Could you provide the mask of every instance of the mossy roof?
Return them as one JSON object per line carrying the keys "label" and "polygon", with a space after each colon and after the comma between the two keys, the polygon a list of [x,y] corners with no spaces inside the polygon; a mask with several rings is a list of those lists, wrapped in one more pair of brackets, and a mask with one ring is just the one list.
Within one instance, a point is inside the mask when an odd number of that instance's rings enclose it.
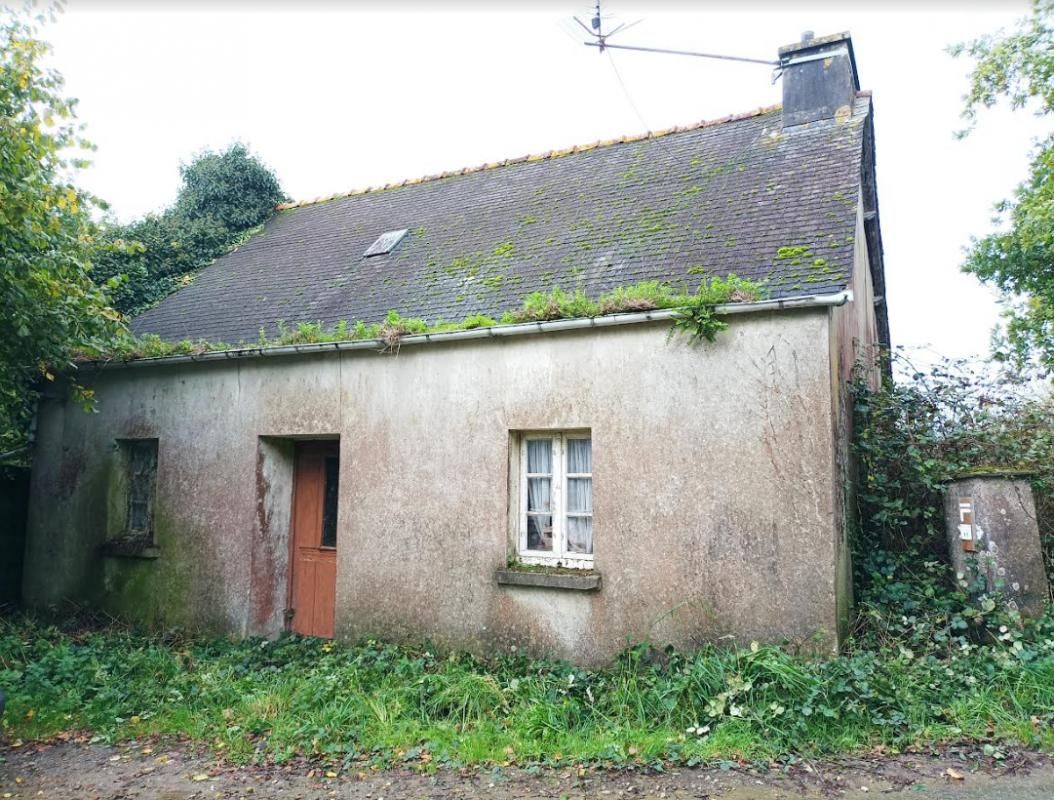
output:
{"label": "mossy roof", "polygon": [[[535,290],[582,288],[591,295],[649,279],[695,289],[704,275],[737,275],[767,282],[773,298],[824,293],[846,288],[852,266],[864,131],[871,99],[861,94],[848,121],[826,120],[783,130],[779,107],[680,129],[513,160],[285,207],[243,246],[207,267],[189,284],[134,320],[132,329],[171,340],[200,338],[231,343],[255,340],[261,328],[273,336],[278,322],[378,322],[390,310],[431,321],[460,320],[476,312],[494,315],[519,306],[524,295]],[[363,253],[384,232],[406,228],[410,232],[391,254],[366,258]]]}

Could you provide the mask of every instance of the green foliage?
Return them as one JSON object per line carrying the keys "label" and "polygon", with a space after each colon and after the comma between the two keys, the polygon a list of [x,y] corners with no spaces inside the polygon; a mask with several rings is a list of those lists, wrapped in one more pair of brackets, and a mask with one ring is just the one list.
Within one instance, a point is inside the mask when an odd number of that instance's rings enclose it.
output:
{"label": "green foliage", "polygon": [[557,287],[547,292],[537,291],[529,294],[524,300],[521,308],[503,316],[502,321],[516,323],[534,321],[547,321],[559,319],[595,317],[600,313],[600,307],[579,288],[569,292]]}
{"label": "green foliage", "polygon": [[273,173],[251,154],[243,144],[235,143],[222,152],[203,152],[181,168],[182,185],[174,206],[160,214],[152,214],[126,225],[111,224],[107,227],[94,255],[96,281],[120,280],[114,296],[115,306],[131,316],[157,302],[192,279],[193,273],[245,241],[274,211],[276,204],[286,199]]}
{"label": "green foliage", "polygon": [[658,309],[683,307],[692,303],[692,296],[685,291],[673,290],[669,285],[659,281],[645,281],[626,287],[618,287],[600,297],[598,303],[601,314],[636,312]]}
{"label": "green foliage", "polygon": [[253,156],[244,144],[235,143],[222,152],[204,152],[194,158],[190,164],[182,165],[180,170],[183,183],[174,211],[187,220],[210,220],[230,232],[241,232],[262,224],[273,214],[276,204],[286,199],[274,173]]}
{"label": "green foliage", "polygon": [[759,301],[767,297],[767,290],[763,284],[740,278],[733,273],[724,278],[720,277],[704,279],[695,295],[688,297],[688,301],[675,321],[675,330],[685,333],[693,340],[704,339],[709,342],[714,342],[717,334],[728,327],[728,323],[718,317],[714,306],[725,304],[742,302],[747,303]]}
{"label": "green foliage", "polygon": [[1023,470],[1032,474],[1048,571],[1054,579],[1050,561],[1054,534],[1054,398],[1035,394],[1033,386],[1010,384],[987,371],[961,362],[943,362],[922,371],[898,355],[894,362],[903,379],[874,390],[861,383],[855,387],[856,420],[855,449],[862,475],[857,495],[860,525],[853,543],[859,643],[875,648],[897,646],[931,658],[990,657],[1007,642],[1015,658],[1032,658],[1048,652],[1054,616],[1038,622],[1023,622],[998,589],[992,593],[976,575],[954,575],[948,565],[942,491],[950,479],[965,472]]}
{"label": "green foliage", "polygon": [[[570,293],[558,287],[548,292],[535,292],[528,295],[518,310],[505,312],[499,320],[480,314],[470,315],[460,322],[438,321],[431,325],[426,320],[403,318],[393,309],[381,323],[368,324],[358,320],[352,327],[345,320],[328,329],[320,322],[298,323],[291,327],[283,321],[278,322],[278,335],[272,339],[261,329],[257,345],[261,347],[363,340],[380,340],[387,351],[396,349],[402,337],[415,334],[438,333],[535,321],[546,321],[660,309],[685,309],[685,317],[677,320],[675,325],[695,336],[697,330],[705,331],[699,335],[712,341],[717,332],[728,326],[716,317],[713,306],[728,303],[757,301],[767,295],[761,284],[731,276],[705,280],[695,295],[657,281],[646,281],[612,290],[594,301],[578,288]],[[181,341],[167,345],[155,336],[140,337],[122,336],[107,349],[106,357],[121,360],[222,350],[231,348],[227,343],[218,343]],[[87,353],[84,357],[95,358],[99,354]]]}
{"label": "green foliage", "polygon": [[[7,332],[0,342],[0,452],[23,443],[38,381],[53,380],[52,371],[66,366],[74,350],[98,352],[120,328],[120,316],[109,307],[105,290],[91,280],[88,245],[96,233],[90,214],[97,201],[72,184],[72,174],[86,163],[70,155],[91,148],[80,136],[74,113],[75,101],[62,97],[62,77],[42,65],[49,47],[37,37],[36,23],[24,14],[0,10],[0,263],[0,300]],[[81,390],[79,396],[88,403],[91,396]]]}
{"label": "green foliage", "polygon": [[894,366],[903,377],[874,391],[859,382],[855,387],[857,425],[855,447],[864,477],[859,492],[863,528],[869,537],[878,537],[885,547],[896,550],[922,550],[943,539],[942,488],[951,477],[973,470],[1024,470],[1034,475],[1033,486],[1038,495],[1054,496],[1054,398],[1038,392],[1031,383],[1013,384],[991,370],[962,361],[943,361],[924,369],[915,368],[905,356],[894,355]]}
{"label": "green foliage", "polygon": [[1048,647],[1027,660],[1003,642],[946,659],[908,653],[906,649],[860,650],[827,661],[796,657],[776,647],[722,648],[707,646],[690,653],[633,646],[606,669],[586,670],[558,661],[531,660],[515,655],[487,661],[417,646],[394,646],[371,641],[354,646],[290,637],[275,642],[219,640],[136,634],[120,628],[64,630],[26,619],[0,619],[0,682],[8,691],[8,711],[2,723],[8,736],[27,740],[69,730],[88,730],[108,741],[155,734],[185,735],[215,747],[234,761],[282,762],[299,753],[333,765],[408,766],[422,771],[473,764],[549,765],[588,762],[627,767],[743,760],[760,762],[865,749],[880,745],[894,749],[925,743],[968,739],[1054,746],[1054,656]]}
{"label": "green foliage", "polygon": [[[1036,363],[1048,372],[1054,369],[1054,136],[1048,136],[1035,146],[1028,179],[1018,186],[1012,199],[1004,200],[995,206],[1001,230],[972,242],[963,269],[1001,290],[1005,325],[993,342],[998,356],[1021,364]],[[1038,115],[1054,114],[1054,0],[1034,0],[1032,14],[1011,33],[988,36],[951,48],[954,55],[965,55],[975,60],[970,91],[966,98],[964,116],[972,125],[980,108],[990,108],[1005,98],[1013,108],[1031,107]]]}

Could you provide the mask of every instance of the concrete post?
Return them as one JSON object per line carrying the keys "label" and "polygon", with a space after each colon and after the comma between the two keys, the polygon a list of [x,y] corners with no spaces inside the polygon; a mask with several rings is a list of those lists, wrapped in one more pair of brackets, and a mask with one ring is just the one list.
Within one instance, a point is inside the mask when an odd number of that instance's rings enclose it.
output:
{"label": "concrete post", "polygon": [[1001,473],[964,476],[951,482],[944,497],[949,546],[952,563],[957,572],[968,574],[970,561],[976,563],[987,580],[989,592],[998,591],[1010,596],[1024,616],[1039,616],[1050,598],[1043,560],[1036,512],[1031,486],[1026,476]]}

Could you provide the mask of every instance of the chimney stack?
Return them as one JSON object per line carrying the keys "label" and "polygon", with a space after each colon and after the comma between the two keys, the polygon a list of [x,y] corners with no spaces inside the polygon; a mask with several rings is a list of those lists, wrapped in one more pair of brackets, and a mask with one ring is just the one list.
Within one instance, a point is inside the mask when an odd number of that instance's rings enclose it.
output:
{"label": "chimney stack", "polygon": [[787,128],[819,120],[851,115],[859,84],[851,38],[847,32],[816,38],[812,31],[805,31],[800,42],[782,47],[778,51],[783,83],[783,127]]}

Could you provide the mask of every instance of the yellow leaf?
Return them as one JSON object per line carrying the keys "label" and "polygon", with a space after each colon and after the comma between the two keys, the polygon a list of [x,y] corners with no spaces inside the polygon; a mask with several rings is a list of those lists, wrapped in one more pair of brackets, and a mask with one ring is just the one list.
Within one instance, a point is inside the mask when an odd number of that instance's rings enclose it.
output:
{"label": "yellow leaf", "polygon": [[200,782],[209,780],[209,776],[203,773],[199,773],[192,776],[192,780],[196,782]]}
{"label": "yellow leaf", "polygon": [[338,774],[334,771],[330,770],[325,772],[325,777],[328,778],[336,778]]}

